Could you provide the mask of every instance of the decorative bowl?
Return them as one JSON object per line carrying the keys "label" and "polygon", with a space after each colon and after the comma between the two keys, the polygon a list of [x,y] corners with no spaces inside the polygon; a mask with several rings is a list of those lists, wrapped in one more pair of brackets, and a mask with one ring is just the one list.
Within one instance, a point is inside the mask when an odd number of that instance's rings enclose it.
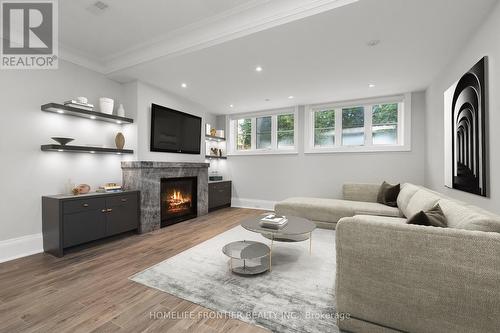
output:
{"label": "decorative bowl", "polygon": [[56,137],[54,137],[50,138],[57,142],[61,145],[63,145],[63,146],[72,141],[74,141],[74,139],[72,138]]}

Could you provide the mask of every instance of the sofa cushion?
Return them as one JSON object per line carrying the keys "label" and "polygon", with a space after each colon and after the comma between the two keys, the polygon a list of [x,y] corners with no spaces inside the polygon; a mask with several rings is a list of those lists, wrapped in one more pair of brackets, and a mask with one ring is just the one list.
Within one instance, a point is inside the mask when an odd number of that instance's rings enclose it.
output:
{"label": "sofa cushion", "polygon": [[404,216],[408,216],[407,211],[407,206],[412,196],[421,188],[417,186],[409,183],[406,183],[401,186],[401,189],[397,199],[397,205],[398,207],[404,215]]}
{"label": "sofa cushion", "polygon": [[340,219],[344,217],[349,217],[360,214],[399,217],[401,212],[396,208],[387,206],[382,204],[370,202],[353,201],[321,198],[299,197],[290,198],[280,202],[275,205],[275,210],[277,214],[288,216],[297,216],[306,218],[315,221],[336,223]]}
{"label": "sofa cushion", "polygon": [[447,218],[449,227],[460,229],[480,231],[491,232],[500,232],[500,216],[499,216],[475,206],[467,204],[463,202],[449,199],[443,199],[438,202]]}
{"label": "sofa cushion", "polygon": [[443,212],[438,203],[434,207],[429,210],[425,211],[421,211],[410,218],[407,222],[408,224],[412,224],[425,226],[440,227],[444,228],[447,227],[447,222],[446,217]]}
{"label": "sofa cushion", "polygon": [[356,215],[354,218],[355,221],[367,221],[379,223],[387,223],[385,222],[400,224],[405,224],[407,223],[407,219],[402,217],[379,216],[367,215]]}
{"label": "sofa cushion", "polygon": [[393,207],[397,207],[397,198],[399,194],[400,190],[400,184],[394,185],[392,185],[384,181],[380,187],[377,197],[377,202],[386,205]]}
{"label": "sofa cushion", "polygon": [[420,188],[410,199],[406,207],[406,212],[404,212],[405,216],[409,218],[421,211],[425,211],[429,210],[436,205],[436,204],[442,197],[435,193],[428,190],[424,188]]}

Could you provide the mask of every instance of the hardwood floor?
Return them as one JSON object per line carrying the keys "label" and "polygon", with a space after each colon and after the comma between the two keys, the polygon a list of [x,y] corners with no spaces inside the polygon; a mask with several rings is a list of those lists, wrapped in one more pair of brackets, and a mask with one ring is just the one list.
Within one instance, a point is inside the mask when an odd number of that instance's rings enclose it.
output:
{"label": "hardwood floor", "polygon": [[[56,258],[46,254],[39,254],[0,264],[0,332],[206,332],[240,332],[247,333],[268,331],[234,319],[216,319],[212,311],[174,296],[130,281],[128,277],[204,241],[237,225],[242,218],[259,214],[259,210],[228,208],[144,235],[133,235],[95,244],[91,247],[76,249],[62,258]],[[195,315],[185,318],[168,319],[164,316],[153,317],[156,312],[181,314],[188,311]]]}

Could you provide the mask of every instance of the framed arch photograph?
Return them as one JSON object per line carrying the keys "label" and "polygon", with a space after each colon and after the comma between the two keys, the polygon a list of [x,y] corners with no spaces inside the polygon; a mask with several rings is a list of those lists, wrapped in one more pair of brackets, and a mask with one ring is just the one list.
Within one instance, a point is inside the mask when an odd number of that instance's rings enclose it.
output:
{"label": "framed arch photograph", "polygon": [[444,93],[445,155],[445,186],[459,190],[487,197],[489,188],[488,163],[487,118],[488,120],[486,79],[487,71],[487,57],[483,57]]}

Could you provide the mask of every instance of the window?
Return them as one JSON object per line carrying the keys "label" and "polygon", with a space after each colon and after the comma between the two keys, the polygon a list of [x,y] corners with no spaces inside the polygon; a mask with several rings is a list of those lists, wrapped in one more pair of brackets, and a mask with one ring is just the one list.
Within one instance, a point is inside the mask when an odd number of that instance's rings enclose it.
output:
{"label": "window", "polygon": [[335,110],[326,110],[322,111],[316,111],[314,114],[314,147],[327,147],[335,145]]}
{"label": "window", "polygon": [[295,123],[295,118],[294,114],[285,114],[277,116],[277,125],[278,123],[277,132],[277,139],[278,149],[285,148],[293,148],[295,144],[295,129],[294,131]]}
{"label": "window", "polygon": [[353,107],[349,108],[342,108],[342,145],[347,146],[363,145],[365,140],[364,129],[364,107]]}
{"label": "window", "polygon": [[297,131],[297,112],[295,108],[288,108],[286,109],[275,110],[240,116],[236,115],[230,118],[229,149],[229,155],[248,154],[269,154],[296,153]]}
{"label": "window", "polygon": [[237,150],[249,150],[251,147],[251,119],[239,119],[237,122]]}
{"label": "window", "polygon": [[272,123],[271,116],[267,116],[263,117],[256,118],[257,134],[256,132],[257,145],[257,149],[271,149]]}
{"label": "window", "polygon": [[393,145],[397,144],[398,140],[398,103],[392,103],[390,104],[380,104],[372,106],[372,136],[374,145]]}
{"label": "window", "polygon": [[410,150],[411,128],[411,93],[403,96],[398,96],[324,105],[315,105],[306,107],[305,142],[305,153],[380,151],[405,151]]}

